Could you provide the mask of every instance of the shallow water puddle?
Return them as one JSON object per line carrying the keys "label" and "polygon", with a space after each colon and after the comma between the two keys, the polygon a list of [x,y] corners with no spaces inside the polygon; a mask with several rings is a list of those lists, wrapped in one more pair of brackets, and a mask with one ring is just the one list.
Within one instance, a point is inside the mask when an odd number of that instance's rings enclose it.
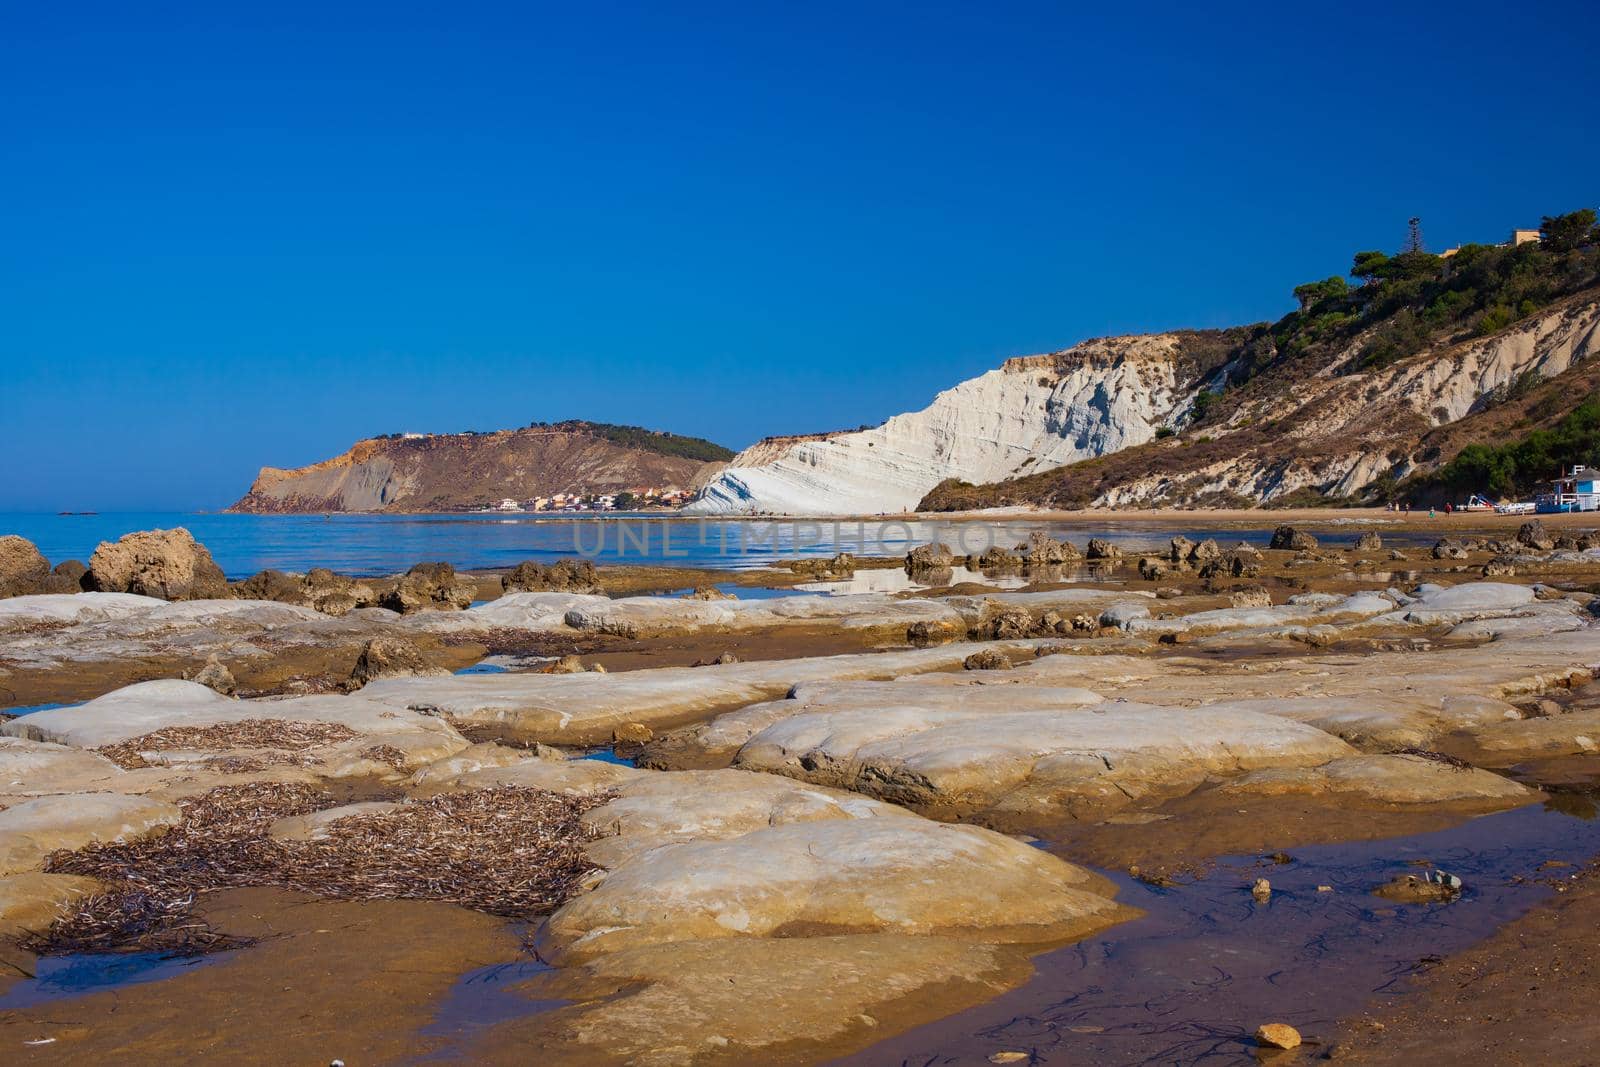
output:
{"label": "shallow water puddle", "polygon": [[204,956],[174,956],[167,953],[150,952],[146,953],[86,953],[37,958],[32,977],[17,981],[0,994],[0,1010],[17,1010],[56,1000],[173,977],[192,967],[213,964],[234,955],[228,952]]}
{"label": "shallow water puddle", "polygon": [[536,1001],[514,991],[517,985],[551,969],[548,964],[529,959],[495,964],[469,971],[457,980],[429,1024],[420,1031],[423,1038],[445,1038],[450,1044],[417,1062],[454,1061],[461,1050],[459,1044],[498,1024],[565,1005],[568,1001]]}
{"label": "shallow water puddle", "polygon": [[[1286,1022],[1298,1028],[1309,1042],[1330,1040],[1338,1021],[1380,998],[1402,995],[1405,977],[1485,938],[1553,892],[1538,880],[1561,878],[1562,870],[1537,871],[1548,860],[1580,863],[1600,852],[1600,822],[1593,821],[1594,808],[1558,801],[1476,819],[1449,831],[1388,840],[1300,848],[1285,865],[1254,857],[1222,860],[1200,881],[1159,889],[1116,874],[1120,899],[1147,912],[1144,917],[1035,959],[1037,974],[1027,985],[989,1003],[882,1043],[840,1063],[925,1065],[981,1062],[996,1050],[1022,1051],[1045,1063],[1190,1064],[1256,1063],[1254,1029],[1265,1021]],[[1400,905],[1375,897],[1370,890],[1398,873],[1423,873],[1422,861],[1463,878],[1462,899],[1446,905]],[[1257,876],[1271,880],[1271,900],[1257,904],[1248,889]]]}
{"label": "shallow water puddle", "polygon": [[14,707],[0,709],[0,717],[19,717],[45,711],[82,706],[82,702],[74,702],[70,703],[46,703],[28,706]]}
{"label": "shallow water puddle", "polygon": [[628,758],[619,756],[615,751],[614,746],[608,747],[585,753],[572,757],[579,760],[593,760],[622,766],[637,767],[637,758]]}

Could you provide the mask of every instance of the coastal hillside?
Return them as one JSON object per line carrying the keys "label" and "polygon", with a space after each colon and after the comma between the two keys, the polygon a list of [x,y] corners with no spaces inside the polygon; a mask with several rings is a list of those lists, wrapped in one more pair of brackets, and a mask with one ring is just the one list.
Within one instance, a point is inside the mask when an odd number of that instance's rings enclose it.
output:
{"label": "coastal hillside", "polygon": [[1059,352],[1008,359],[999,367],[938,394],[924,410],[892,417],[880,426],[857,431],[769,438],[741,452],[713,478],[687,510],[696,513],[860,514],[909,510],[945,478],[995,481],[1110,453],[1148,441],[1183,415],[1196,384],[1211,379],[1246,334],[1230,329],[1094,339]]}
{"label": "coastal hillside", "polygon": [[254,513],[424,511],[451,511],[495,504],[505,498],[522,500],[559,493],[602,493],[641,487],[693,487],[733,453],[705,440],[632,427],[572,421],[485,433],[437,434],[398,434],[363,440],[339,456],[297,469],[263,467],[247,494],[228,510]]}
{"label": "coastal hillside", "polygon": [[[1016,358],[938,395],[928,407],[861,431],[767,439],[739,454],[689,507],[699,513],[811,514],[959,510],[999,506],[1084,507],[1239,506],[1385,500],[1396,492],[1441,494],[1473,473],[1454,459],[1467,447],[1555,428],[1591,391],[1589,360],[1600,350],[1600,231],[1588,209],[1545,219],[1542,231],[1518,231],[1503,245],[1468,245],[1434,256],[1415,244],[1401,253],[1357,252],[1349,272],[1294,288],[1298,309],[1278,321],[1228,329],[1095,339],[1049,355]],[[1502,456],[1495,485],[1509,485]],[[1450,487],[1433,476],[1450,471]]]}
{"label": "coastal hillside", "polygon": [[920,501],[922,510],[940,511],[1002,506],[1109,507],[1304,505],[1416,498],[1419,502],[1489,492],[1527,491],[1533,479],[1553,477],[1561,463],[1582,462],[1584,454],[1548,454],[1535,466],[1524,449],[1519,477],[1505,475],[1506,458],[1480,460],[1499,468],[1483,472],[1467,462],[1484,447],[1553,431],[1592,393],[1600,344],[1600,249],[1593,211],[1547,219],[1545,238],[1498,246],[1466,246],[1441,257],[1414,250],[1392,257],[1374,251],[1357,254],[1351,273],[1356,285],[1338,276],[1296,288],[1300,309],[1271,325],[1252,326],[1212,380],[1198,384],[1181,416],[1152,441],[1084,462],[989,482],[953,477]]}

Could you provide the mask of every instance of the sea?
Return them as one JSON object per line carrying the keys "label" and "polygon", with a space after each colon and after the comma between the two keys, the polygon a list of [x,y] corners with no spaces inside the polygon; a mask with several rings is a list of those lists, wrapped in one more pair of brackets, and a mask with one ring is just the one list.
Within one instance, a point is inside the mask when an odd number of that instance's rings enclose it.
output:
{"label": "sea", "polygon": [[[980,553],[990,546],[1014,547],[1036,529],[1081,544],[1089,536],[1105,537],[1130,552],[1159,549],[1179,532],[1195,540],[1214,535],[1225,545],[1242,540],[1262,545],[1268,535],[1264,530],[1179,529],[1109,521],[1093,527],[1036,520],[965,518],[961,520],[692,518],[660,513],[591,515],[534,513],[265,515],[164,512],[110,512],[88,514],[0,513],[0,534],[16,534],[31,540],[53,564],[72,558],[86,562],[98,544],[136,531],[183,526],[206,547],[230,579],[244,578],[267,568],[299,573],[319,565],[353,577],[396,574],[419,562],[445,561],[462,570],[507,568],[525,560],[544,562],[565,558],[587,558],[598,564],[646,564],[721,569],[758,568],[777,561],[847,552],[865,556],[902,555],[914,546],[941,540],[960,554]],[[1357,526],[1346,535],[1322,538],[1334,545],[1357,536]]]}

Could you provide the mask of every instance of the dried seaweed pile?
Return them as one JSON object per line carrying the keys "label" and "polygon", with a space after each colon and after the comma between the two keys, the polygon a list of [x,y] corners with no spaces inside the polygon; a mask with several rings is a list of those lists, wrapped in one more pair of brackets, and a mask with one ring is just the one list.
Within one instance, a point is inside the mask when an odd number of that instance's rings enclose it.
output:
{"label": "dried seaweed pile", "polygon": [[500,915],[530,917],[560,906],[593,869],[582,849],[595,835],[580,825],[581,815],[607,797],[572,797],[533,788],[507,787],[446,794],[387,812],[353,816],[328,825],[325,838],[280,842],[267,835],[275,820],[323,809],[332,802],[328,794],[305,784],[258,783],[223,787],[182,803],[183,820],[166,834],[131,844],[97,845],[50,856],[46,871],[99,878],[114,885],[109,892],[85,898],[47,930],[24,939],[24,947],[37,953],[146,950],[193,954],[240,946],[240,940],[214,930],[192,913],[198,895],[226,888],[277,887],[342,900],[407,899],[442,901]]}
{"label": "dried seaweed pile", "polygon": [[143,753],[167,751],[199,751],[250,748],[279,750],[283,755],[268,762],[305,763],[305,758],[296,759],[294,755],[317,746],[348,741],[359,736],[356,731],[340,723],[270,719],[248,719],[204,726],[171,726],[96,750],[127,770],[151,765]]}

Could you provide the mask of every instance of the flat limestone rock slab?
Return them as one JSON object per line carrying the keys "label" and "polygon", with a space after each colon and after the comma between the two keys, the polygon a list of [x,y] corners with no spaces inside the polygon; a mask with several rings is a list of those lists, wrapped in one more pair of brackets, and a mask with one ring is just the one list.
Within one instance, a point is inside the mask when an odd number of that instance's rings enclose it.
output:
{"label": "flat limestone rock slab", "polygon": [[412,795],[422,797],[465,790],[511,786],[541,789],[573,795],[584,795],[611,790],[619,785],[650,773],[631,767],[600,760],[576,758],[569,759],[533,757],[506,764],[491,762],[457,775],[429,774],[412,790]]}
{"label": "flat limestone rock slab", "polygon": [[72,875],[48,874],[38,871],[27,871],[0,878],[0,936],[42,929],[59,917],[65,907],[73,901],[101,890],[102,884],[94,879]]}
{"label": "flat limestone rock slab", "polygon": [[175,726],[205,726],[254,719],[273,719],[335,723],[348,726],[358,738],[309,751],[327,764],[321,773],[329,777],[348,777],[385,772],[381,761],[361,755],[376,747],[394,749],[401,765],[387,770],[406,773],[467,748],[469,743],[445,721],[373,701],[360,696],[326,695],[279,699],[233,700],[196,683],[177,680],[161,680],[130,685],[79,706],[34,713],[0,725],[0,734],[95,749]]}
{"label": "flat limestone rock slab", "polygon": [[15,597],[0,600],[0,631],[12,628],[47,623],[68,624],[136,617],[167,606],[167,602],[158,598],[122,593],[91,592],[74,594],[46,594]]}
{"label": "flat limestone rock slab", "polygon": [[619,779],[614,785],[616,798],[586,813],[583,824],[604,835],[586,849],[592,861],[611,869],[659,845],[691,840],[730,839],[772,826],[842,819],[922,820],[904,808],[875,801],[856,794],[813,786],[776,776],[737,770],[643,773]]}
{"label": "flat limestone rock slab", "polygon": [[0,798],[118,789],[127,772],[103,756],[72,747],[14,737],[0,737]]}
{"label": "flat limestone rock slab", "polygon": [[[905,707],[983,712],[1011,711],[1017,707],[1017,697],[1008,683],[1017,672],[965,672],[961,675],[935,675],[903,680],[805,684],[795,686],[788,699],[757,703],[669,735],[649,748],[651,766],[696,765],[731,762],[743,745],[767,727],[802,713],[841,708],[856,708],[869,701],[881,708]],[[1030,690],[1027,699],[1062,708],[1102,704],[1106,698],[1090,689],[1061,685],[1045,692]]]}
{"label": "flat limestone rock slab", "polygon": [[1452,802],[1487,802],[1508,807],[1530,802],[1540,796],[1537,792],[1492,772],[1412,755],[1355,755],[1312,768],[1275,768],[1251,772],[1230,780],[1220,787],[1224,792],[1270,796],[1296,794],[1354,796],[1373,801],[1395,804],[1432,804]]}
{"label": "flat limestone rock slab", "polygon": [[148,798],[108,792],[51,795],[25,801],[0,811],[0,876],[37,868],[49,853],[59,849],[76,849],[94,842],[129,842],[178,823],[181,815],[176,805]]}
{"label": "flat limestone rock slab", "polygon": [[581,632],[643,637],[701,631],[735,631],[804,623],[831,623],[846,629],[903,628],[919,620],[959,627],[963,621],[954,609],[937,601],[918,598],[898,599],[887,595],[870,593],[839,596],[803,596],[756,600],[703,601],[660,597],[632,597],[575,606],[564,616],[567,626]]}
{"label": "flat limestone rock slab", "polygon": [[1469,762],[1502,767],[1529,760],[1600,753],[1600,708],[1539,718],[1499,723],[1473,731],[1465,743],[1470,752]]}
{"label": "flat limestone rock slab", "polygon": [[[566,675],[514,674],[386,679],[371,683],[360,692],[363,697],[397,707],[448,716],[452,721],[522,743],[586,745],[608,743],[615,728],[635,721],[654,728],[691,722],[725,710],[783,696],[794,686],[808,682],[854,679],[886,679],[923,672],[955,669],[978,646],[962,643],[926,649],[689,667],[656,668],[610,673],[590,672]],[[984,644],[1028,659],[1047,640]]]}
{"label": "flat limestone rock slab", "polygon": [[529,1048],[542,1049],[552,1062],[615,1062],[650,1067],[679,1067],[707,1061],[779,1065],[814,1063],[982,1002],[1025,981],[1033,969],[1020,948],[947,938],[871,934],[865,935],[771,939],[737,938],[645,945],[543,975],[519,990],[534,1000],[576,1002],[525,1017],[495,1030],[471,1054],[480,1063],[524,1063]]}
{"label": "flat limestone rock slab", "polygon": [[541,957],[562,966],[640,945],[737,937],[771,937],[874,932],[923,935],[950,934],[997,942],[1046,942],[1078,936],[1126,917],[1126,909],[1099,892],[1099,877],[1006,836],[973,827],[945,825],[915,818],[850,818],[782,824],[723,840],[691,841],[652,849],[614,869],[595,889],[568,902],[545,922],[535,938]]}
{"label": "flat limestone rock slab", "polygon": [[390,812],[401,807],[401,803],[390,801],[368,801],[343,805],[310,813],[306,815],[286,817],[273,823],[268,832],[273,839],[284,841],[305,841],[319,839],[326,836],[329,825],[345,818]]}
{"label": "flat limestone rock slab", "polygon": [[1394,602],[1378,594],[1359,593],[1331,601],[1321,596],[1292,600],[1286,604],[1256,608],[1224,608],[1198,612],[1170,619],[1139,617],[1128,619],[1123,626],[1131,633],[1152,635],[1170,633],[1214,633],[1235,630],[1267,630],[1328,623],[1351,623],[1375,618],[1394,611]]}
{"label": "flat limestone rock slab", "polygon": [[1161,797],[1187,793],[1209,777],[1268,767],[1318,765],[1354,752],[1346,743],[1320,730],[1272,715],[1230,708],[1174,708],[1127,702],[1068,708],[1054,706],[1044,691],[1018,687],[1006,690],[1016,710],[997,712],[877,707],[870,699],[853,709],[805,713],[768,726],[741,748],[734,765],[858,791],[946,818],[993,810],[1036,818],[1077,818],[1108,813],[1148,796]]}
{"label": "flat limestone rock slab", "polygon": [[402,628],[435,631],[488,631],[504,629],[543,632],[567,630],[566,616],[569,611],[580,608],[599,608],[612,601],[603,595],[560,592],[522,592],[507,594],[487,603],[458,612],[421,612],[399,617],[398,625]]}

